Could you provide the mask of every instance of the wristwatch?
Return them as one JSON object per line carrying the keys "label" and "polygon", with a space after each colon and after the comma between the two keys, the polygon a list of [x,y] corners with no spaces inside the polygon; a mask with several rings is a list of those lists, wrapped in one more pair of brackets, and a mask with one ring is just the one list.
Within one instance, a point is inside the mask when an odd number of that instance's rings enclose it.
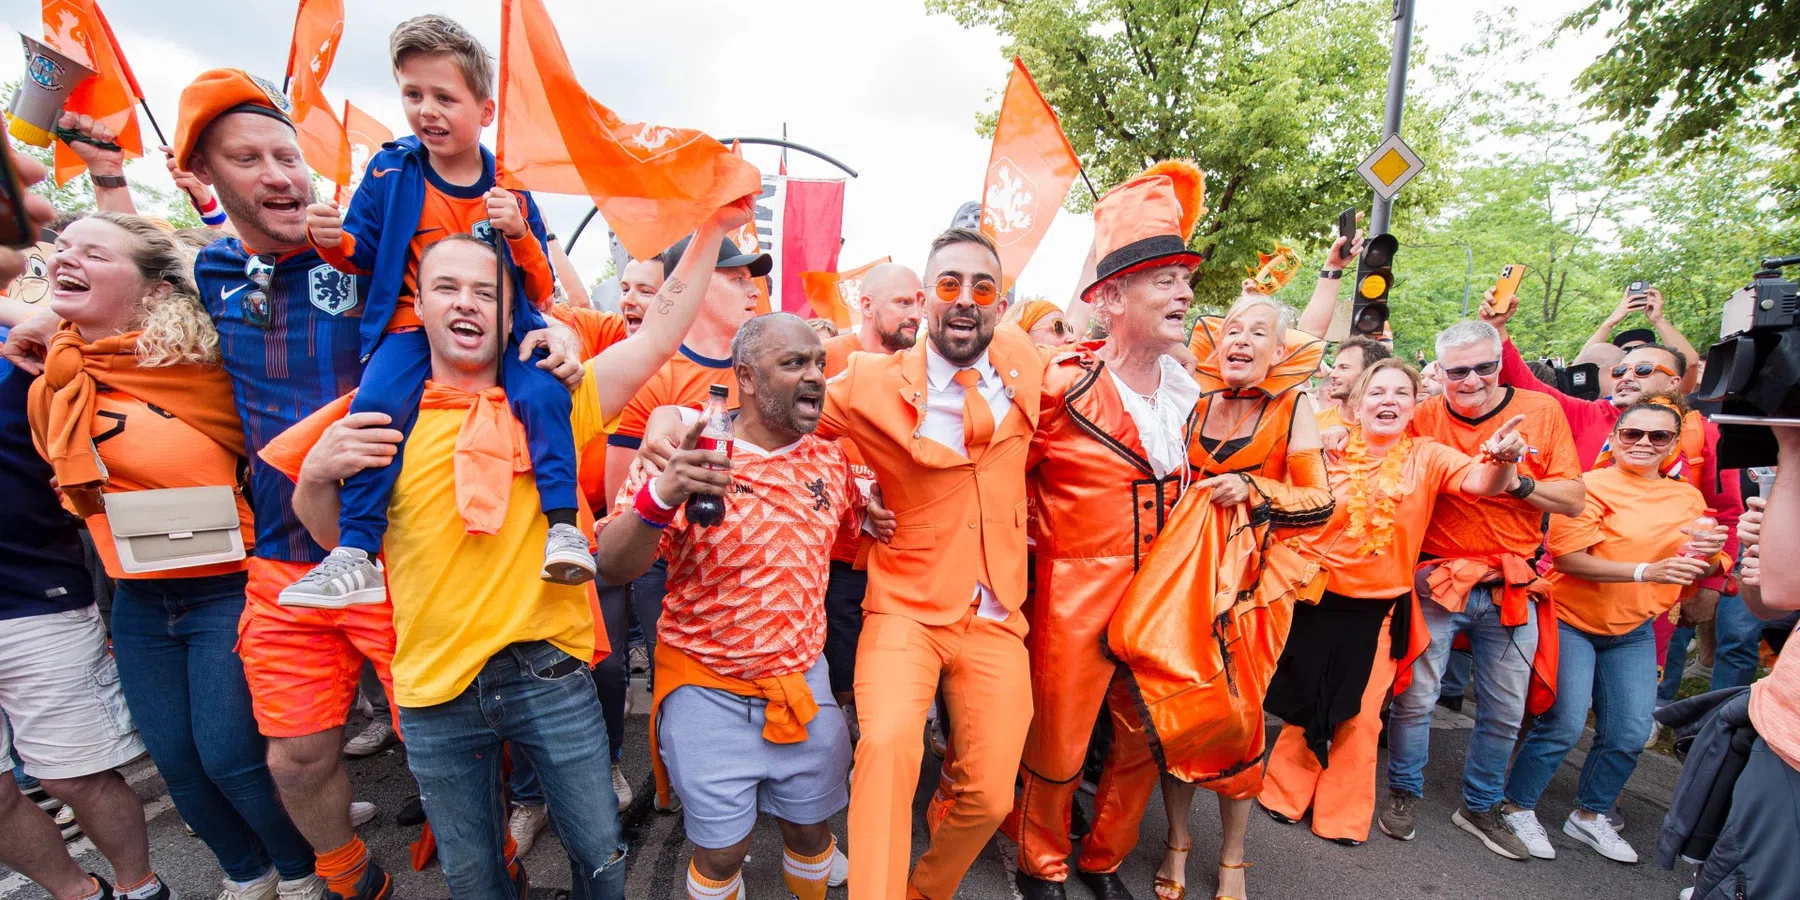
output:
{"label": "wristwatch", "polygon": [[1325,279],[1340,280],[1343,276],[1343,269],[1320,269],[1319,277]]}
{"label": "wristwatch", "polygon": [[128,186],[127,178],[122,175],[102,175],[90,173],[91,182],[97,187],[110,188],[124,188]]}
{"label": "wristwatch", "polygon": [[1519,484],[1505,493],[1517,500],[1524,500],[1534,492],[1537,485],[1536,479],[1523,475],[1518,475]]}

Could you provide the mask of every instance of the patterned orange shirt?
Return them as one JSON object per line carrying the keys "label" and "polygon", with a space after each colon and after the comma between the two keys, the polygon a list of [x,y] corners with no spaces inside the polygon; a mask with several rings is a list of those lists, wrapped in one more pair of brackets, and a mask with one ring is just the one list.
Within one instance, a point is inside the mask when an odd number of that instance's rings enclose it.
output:
{"label": "patterned orange shirt", "polygon": [[[787,448],[770,453],[736,442],[732,454],[733,485],[722,524],[712,528],[690,527],[682,511],[664,532],[659,553],[668,563],[667,591],[657,638],[721,675],[751,680],[805,672],[819,660],[826,634],[824,602],[832,544],[841,529],[860,529],[865,503],[838,444],[809,435]],[[648,476],[636,466],[611,514],[635,515],[629,505]]]}

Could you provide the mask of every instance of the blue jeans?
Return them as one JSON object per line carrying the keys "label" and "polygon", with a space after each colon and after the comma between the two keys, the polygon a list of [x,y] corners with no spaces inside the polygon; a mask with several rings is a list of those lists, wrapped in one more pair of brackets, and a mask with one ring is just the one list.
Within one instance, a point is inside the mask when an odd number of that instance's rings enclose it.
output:
{"label": "blue jeans", "polygon": [[1559,621],[1559,659],[1556,702],[1539,718],[1520,747],[1506,786],[1506,801],[1523,809],[1535,809],[1544,789],[1582,735],[1591,707],[1595,715],[1595,736],[1579,776],[1575,804],[1582,810],[1603,814],[1612,808],[1634,769],[1652,730],[1654,707],[1655,637],[1649,621],[1620,636],[1593,635]]}
{"label": "blue jeans", "polygon": [[399,716],[409,764],[420,787],[423,806],[437,836],[441,867],[454,900],[518,900],[502,861],[507,822],[502,804],[499,760],[503,742],[532,763],[542,781],[551,823],[570,859],[574,900],[618,900],[624,896],[626,847],[621,839],[603,716],[586,666],[544,641],[511,645],[489,659],[474,681],[459,697],[432,707],[400,707]]}
{"label": "blue jeans", "polygon": [[1462,698],[1466,696],[1468,686],[1471,680],[1473,663],[1473,655],[1467,651],[1452,649],[1444,673],[1441,679],[1440,698]]}
{"label": "blue jeans", "polygon": [[1461,630],[1469,634],[1474,662],[1473,683],[1479,701],[1466,755],[1463,796],[1468,809],[1485,812],[1500,803],[1507,766],[1523,716],[1537,638],[1535,606],[1528,607],[1528,622],[1514,629],[1502,626],[1489,586],[1473,588],[1463,611],[1453,613],[1431,600],[1421,599],[1421,612],[1431,634],[1430,646],[1414,665],[1410,687],[1393,701],[1388,728],[1388,788],[1422,797],[1424,769],[1429,757],[1430,724],[1454,635]]}
{"label": "blue jeans", "polygon": [[266,764],[266,745],[252,716],[250,695],[236,647],[238,622],[245,605],[244,573],[201,578],[129,579],[118,581],[111,628],[122,691],[147,749],[162,776],[176,809],[218,860],[227,877],[239,882],[258,879],[274,867],[284,879],[302,878],[314,872],[315,856],[282,807]]}
{"label": "blue jeans", "polygon": [[[602,584],[598,589],[599,602],[610,645],[608,655],[590,670],[605,720],[612,762],[616,764],[622,758],[625,718],[624,703],[629,682],[626,667],[625,622],[630,589],[625,586],[614,587]],[[539,807],[545,803],[541,782],[531,761],[522,753],[513,753],[508,792],[512,803]]]}

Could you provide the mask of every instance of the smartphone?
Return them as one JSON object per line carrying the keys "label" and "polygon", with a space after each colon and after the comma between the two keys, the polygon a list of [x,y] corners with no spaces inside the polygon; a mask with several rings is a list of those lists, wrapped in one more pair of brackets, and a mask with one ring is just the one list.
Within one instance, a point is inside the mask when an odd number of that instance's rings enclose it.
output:
{"label": "smartphone", "polygon": [[1644,309],[1647,305],[1647,293],[1652,287],[1647,281],[1633,281],[1628,286],[1627,290],[1628,306],[1633,309]]}
{"label": "smartphone", "polygon": [[1516,296],[1516,292],[1527,268],[1521,264],[1510,264],[1504,267],[1494,289],[1493,307],[1496,312],[1505,313],[1510,311]]}
{"label": "smartphone", "polygon": [[1354,237],[1358,215],[1357,208],[1351,207],[1341,212],[1338,218],[1338,234],[1348,242]]}
{"label": "smartphone", "polygon": [[14,160],[14,151],[9,147],[0,148],[0,246],[19,248],[33,245],[38,240],[38,229],[33,226],[25,206],[27,191],[20,178]]}

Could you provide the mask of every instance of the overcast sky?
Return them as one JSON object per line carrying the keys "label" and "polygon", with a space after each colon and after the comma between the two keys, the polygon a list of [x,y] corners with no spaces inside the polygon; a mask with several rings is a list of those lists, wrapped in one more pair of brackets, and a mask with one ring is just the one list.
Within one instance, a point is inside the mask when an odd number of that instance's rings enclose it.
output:
{"label": "overcast sky", "polygon": [[[779,136],[785,121],[791,139],[831,154],[862,173],[848,185],[841,264],[845,269],[885,255],[918,268],[930,237],[947,225],[958,204],[978,198],[990,147],[974,130],[976,115],[997,105],[1009,68],[997,33],[964,29],[948,17],[926,14],[921,0],[793,0],[756,4],[671,0],[634,4],[546,0],[576,72],[590,93],[628,119],[699,128],[716,135]],[[295,0],[100,0],[165,134],[173,135],[180,89],[204,69],[232,65],[280,82],[295,13]],[[335,104],[347,98],[402,135],[406,128],[386,56],[386,35],[403,18],[434,10],[456,18],[498,53],[498,0],[349,0],[345,36],[325,90]],[[1086,217],[1063,212],[1018,282],[1020,292],[1067,299],[1093,231]],[[1504,0],[1419,1],[1417,39],[1439,49],[1459,46],[1474,34],[1473,11],[1500,8]],[[1591,33],[1535,58],[1529,67],[1551,95],[1567,95],[1569,81],[1604,43]],[[591,204],[586,199],[538,195],[552,230],[567,236]],[[7,29],[42,34],[37,0],[0,0]],[[607,242],[592,228],[572,257],[590,283],[600,274]],[[1528,25],[1549,21],[1586,0],[1534,0],[1525,6]],[[133,179],[172,189],[158,153],[127,169]],[[824,163],[792,153],[790,174],[833,178],[841,173]],[[22,72],[22,54],[0,55],[0,80],[17,80]],[[767,172],[776,166],[773,150],[750,147],[748,157]]]}

